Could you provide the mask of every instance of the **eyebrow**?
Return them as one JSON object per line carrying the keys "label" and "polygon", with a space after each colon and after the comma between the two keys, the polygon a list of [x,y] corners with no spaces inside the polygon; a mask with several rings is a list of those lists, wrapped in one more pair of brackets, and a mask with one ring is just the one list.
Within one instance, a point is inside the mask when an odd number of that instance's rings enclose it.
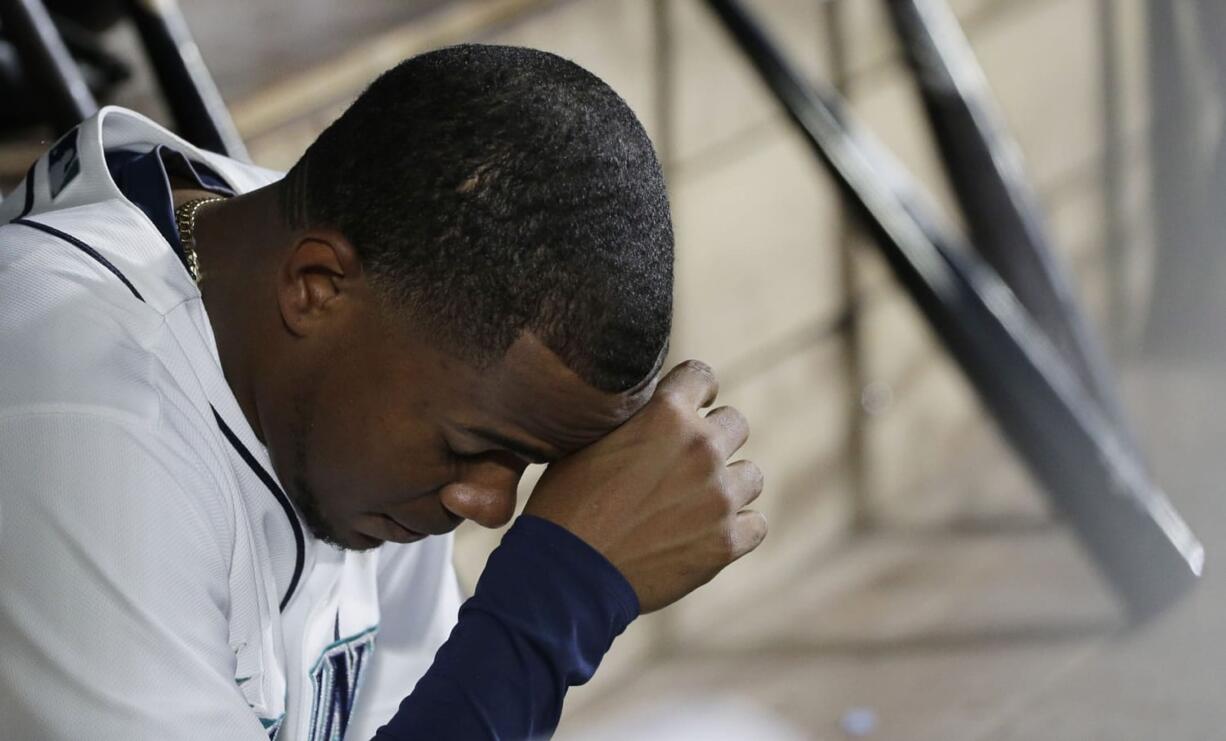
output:
{"label": "eyebrow", "polygon": [[470,433],[511,452],[531,463],[547,463],[558,457],[553,451],[509,437],[494,430],[483,428],[469,428]]}

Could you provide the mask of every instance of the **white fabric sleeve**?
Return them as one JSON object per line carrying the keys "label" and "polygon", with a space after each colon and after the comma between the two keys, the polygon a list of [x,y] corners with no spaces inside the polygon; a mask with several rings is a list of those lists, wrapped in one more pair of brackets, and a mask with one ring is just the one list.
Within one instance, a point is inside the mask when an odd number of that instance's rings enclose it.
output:
{"label": "white fabric sleeve", "polygon": [[453,536],[448,534],[409,544],[385,544],[380,546],[378,576],[380,623],[371,664],[360,688],[346,739],[360,741],[372,738],[379,727],[387,723],[433,661],[435,655],[455,624],[461,600],[461,593],[452,562]]}
{"label": "white fabric sleeve", "polygon": [[204,485],[191,451],[176,451],[153,431],[114,415],[38,413],[0,418],[0,739],[188,739],[267,740],[267,736],[234,683],[234,654],[228,644],[228,535],[215,527],[218,492]]}

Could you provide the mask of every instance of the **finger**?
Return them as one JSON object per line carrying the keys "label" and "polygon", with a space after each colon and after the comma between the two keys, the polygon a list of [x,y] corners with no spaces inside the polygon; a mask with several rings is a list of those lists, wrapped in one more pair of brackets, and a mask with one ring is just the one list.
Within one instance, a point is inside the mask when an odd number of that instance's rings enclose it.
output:
{"label": "finger", "polygon": [[687,360],[674,367],[659,383],[655,392],[657,396],[675,398],[694,409],[704,408],[713,402],[718,392],[718,382],[710,366],[697,360]]}
{"label": "finger", "polygon": [[715,429],[713,440],[722,453],[725,459],[729,457],[744,445],[749,438],[750,430],[748,421],[740,411],[730,406],[722,406],[713,410],[706,415],[706,419],[711,423]]}
{"label": "finger", "polygon": [[764,476],[761,470],[754,462],[747,460],[738,460],[727,467],[729,494],[732,503],[738,511],[744,508],[758,498],[764,488]]}
{"label": "finger", "polygon": [[755,510],[744,510],[736,514],[733,526],[732,540],[733,548],[732,561],[736,560],[756,549],[764,540],[768,531],[767,520],[763,514]]}

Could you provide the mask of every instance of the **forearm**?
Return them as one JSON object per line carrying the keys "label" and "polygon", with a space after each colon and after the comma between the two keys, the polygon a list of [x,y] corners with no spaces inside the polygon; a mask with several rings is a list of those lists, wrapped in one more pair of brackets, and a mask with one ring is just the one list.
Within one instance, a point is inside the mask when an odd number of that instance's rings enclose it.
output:
{"label": "forearm", "polygon": [[376,736],[377,741],[408,739],[528,739],[550,734],[557,725],[567,688],[588,681],[615,637],[637,616],[639,607],[634,591],[617,570],[595,550],[559,526],[538,518],[524,515],[513,526],[488,561],[473,597],[463,605],[455,628],[412,693],[401,703],[398,713]]}

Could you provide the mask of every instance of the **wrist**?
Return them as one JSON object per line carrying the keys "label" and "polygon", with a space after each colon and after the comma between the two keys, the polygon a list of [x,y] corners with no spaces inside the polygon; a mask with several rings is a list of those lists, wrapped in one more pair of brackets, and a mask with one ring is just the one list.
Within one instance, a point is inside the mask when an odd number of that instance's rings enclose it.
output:
{"label": "wrist", "polygon": [[[640,614],[641,608],[637,594],[625,575],[597,549],[565,527],[545,518],[529,514],[523,514],[517,518],[505,535],[497,552],[506,550],[507,561],[515,561],[518,569],[531,566],[556,574],[573,593],[586,599],[608,606],[619,626],[615,632],[619,633]],[[486,571],[495,564],[492,555]],[[480,581],[485,581],[487,577],[484,572]]]}

